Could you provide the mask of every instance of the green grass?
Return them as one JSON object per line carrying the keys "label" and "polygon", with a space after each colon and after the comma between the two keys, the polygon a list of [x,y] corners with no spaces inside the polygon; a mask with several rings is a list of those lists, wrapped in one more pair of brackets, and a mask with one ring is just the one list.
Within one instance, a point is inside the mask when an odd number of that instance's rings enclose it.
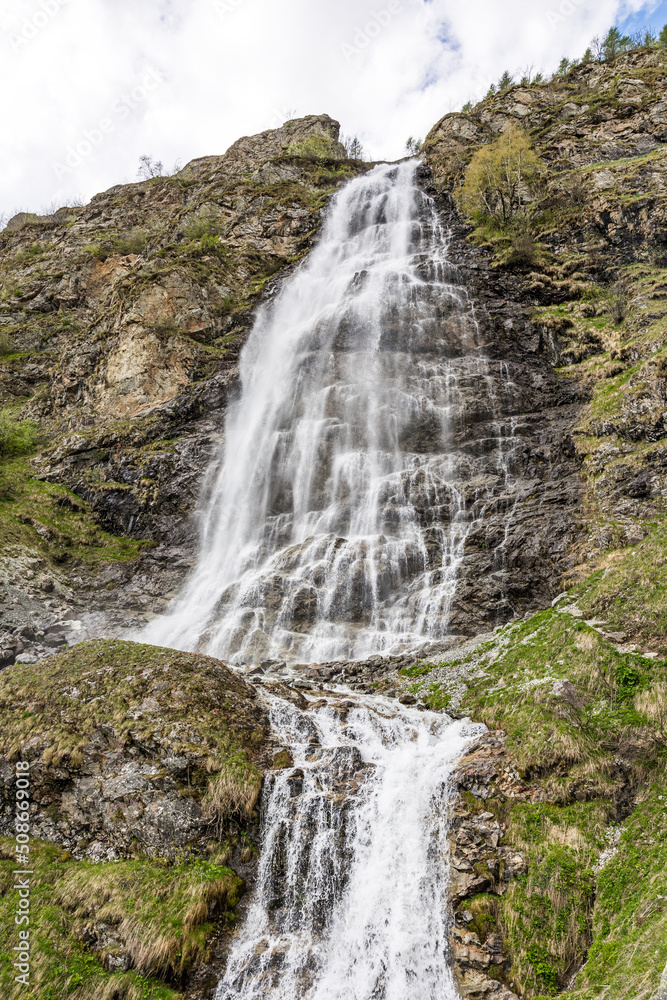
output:
{"label": "green grass", "polygon": [[598,561],[599,565],[585,581],[573,588],[572,595],[587,614],[606,621],[609,631],[622,631],[635,641],[642,643],[663,655],[667,656],[667,521],[661,518],[652,522],[642,522],[643,528],[649,532],[641,543],[612,551],[601,556]]}
{"label": "green grass", "polygon": [[662,971],[667,961],[667,806],[665,768],[665,760],[658,781],[648,782],[642,793],[643,800],[624,825],[617,852],[605,866],[597,878],[597,893],[593,918],[593,939],[585,966],[577,978],[573,991],[565,995],[573,1000],[593,1000],[603,995],[631,1000],[648,1000],[657,989]]}
{"label": "green grass", "polygon": [[38,427],[33,421],[26,419],[19,419],[9,410],[0,410],[0,459],[28,453],[34,450],[38,441]]}
{"label": "green grass", "polygon": [[110,256],[116,254],[123,256],[132,254],[139,255],[145,251],[150,235],[142,229],[134,229],[126,233],[106,234],[97,242],[85,245],[83,249],[88,254],[97,260],[104,261]]}
{"label": "green grass", "polygon": [[[230,775],[256,792],[262,774],[251,759],[263,745],[264,731],[245,686],[216,660],[196,654],[118,640],[101,640],[81,643],[35,664],[17,664],[0,674],[0,712],[4,718],[0,739],[0,755],[14,760],[28,742],[39,748],[44,764],[79,769],[92,733],[103,725],[113,727],[120,748],[133,745],[135,738],[150,741],[161,734],[169,739],[172,753],[186,752],[198,755],[201,762],[199,772],[194,768],[189,780],[205,792],[211,775]],[[130,711],[141,703],[159,678],[162,693],[158,695],[161,710],[134,717]]]}
{"label": "green grass", "polygon": [[[15,982],[12,951],[18,940],[14,919],[15,908],[13,842],[9,837],[0,839],[0,990],[5,1000],[113,1000],[178,1000],[183,995],[175,988],[187,968],[208,955],[208,941],[215,928],[211,918],[215,909],[229,922],[243,886],[240,879],[226,867],[196,858],[171,865],[156,859],[95,863],[75,860],[52,843],[31,841],[31,980],[29,988]],[[85,942],[95,924],[104,923],[116,932],[121,942],[95,953]],[[107,967],[108,958],[124,953],[131,955],[132,969],[127,973],[110,973]]]}
{"label": "green grass", "polygon": [[15,457],[0,462],[0,552],[7,554],[30,551],[45,558],[53,564],[65,564],[77,559],[88,566],[108,562],[134,560],[145,546],[144,542],[110,535],[96,524],[89,504],[63,487],[36,479],[27,457]]}
{"label": "green grass", "polygon": [[[620,652],[580,618],[551,608],[502,629],[463,659],[441,662],[426,673],[404,678],[433,708],[443,707],[461,682],[460,668],[467,663],[468,673],[460,711],[505,734],[508,762],[529,789],[525,801],[505,797],[492,785],[489,800],[466,797],[470,809],[490,809],[507,831],[502,841],[523,853],[527,873],[511,881],[505,893],[482,907],[480,929],[487,934],[493,922],[501,930],[513,964],[503,980],[526,997],[551,996],[563,989],[572,970],[583,962],[590,947],[590,960],[580,978],[586,1000],[605,995],[610,1000],[648,1000],[666,961],[661,893],[667,902],[667,830],[667,792],[665,786],[667,755],[667,660]],[[597,876],[593,868],[608,843],[607,833],[623,822],[620,792],[624,787],[640,804],[625,822],[618,856]],[[551,692],[557,680],[574,684],[575,705]]]}

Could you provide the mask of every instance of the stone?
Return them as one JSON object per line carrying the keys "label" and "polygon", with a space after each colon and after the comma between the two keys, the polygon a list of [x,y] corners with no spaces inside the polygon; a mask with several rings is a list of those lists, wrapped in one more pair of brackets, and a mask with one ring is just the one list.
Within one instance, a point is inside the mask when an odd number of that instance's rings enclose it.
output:
{"label": "stone", "polygon": [[551,691],[552,696],[556,698],[561,698],[578,711],[584,707],[584,703],[575,686],[571,681],[566,678],[554,681]]}

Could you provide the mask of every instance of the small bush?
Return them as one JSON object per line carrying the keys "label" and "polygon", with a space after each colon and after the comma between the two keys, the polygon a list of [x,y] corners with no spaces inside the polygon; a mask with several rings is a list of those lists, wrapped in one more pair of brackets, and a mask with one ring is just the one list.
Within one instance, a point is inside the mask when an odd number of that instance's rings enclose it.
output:
{"label": "small bush", "polygon": [[616,324],[621,324],[625,319],[628,313],[630,300],[630,294],[627,285],[622,281],[618,281],[612,286],[612,290],[607,305],[607,311],[612,320]]}
{"label": "small bush", "polygon": [[338,159],[339,157],[338,153],[331,138],[323,134],[314,134],[297,143],[292,143],[287,150],[289,156],[296,156],[315,161]]}
{"label": "small bush", "polygon": [[136,229],[124,234],[115,234],[97,244],[89,244],[84,247],[84,251],[100,261],[104,261],[110,256],[117,254],[124,256],[132,254],[139,255],[145,251],[148,241],[148,235],[144,230]]}
{"label": "small bush", "polygon": [[366,155],[361,142],[356,135],[352,137],[341,136],[340,140],[346,150],[347,156],[351,159],[364,160]]}
{"label": "small bush", "polygon": [[191,241],[200,240],[204,237],[216,237],[220,235],[221,231],[220,219],[207,215],[200,216],[196,216],[188,220],[183,227],[182,232],[186,239]]}
{"label": "small bush", "polygon": [[530,231],[525,230],[516,233],[512,238],[510,251],[506,261],[510,266],[529,265],[534,263],[536,256],[536,248],[534,236]]}
{"label": "small bush", "polygon": [[0,411],[0,457],[4,458],[28,453],[35,448],[38,440],[38,429],[35,423],[29,420],[20,420],[13,417],[9,411]]}

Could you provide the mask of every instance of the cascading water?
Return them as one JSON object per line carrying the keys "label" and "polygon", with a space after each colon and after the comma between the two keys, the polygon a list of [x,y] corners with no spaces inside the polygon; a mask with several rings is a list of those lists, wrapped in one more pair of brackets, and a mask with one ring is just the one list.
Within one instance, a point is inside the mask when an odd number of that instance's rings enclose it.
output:
{"label": "cascading water", "polygon": [[[241,357],[242,396],[228,413],[223,457],[209,484],[198,564],[173,608],[144,632],[143,639],[185,649],[199,648],[234,663],[271,657],[306,662],[359,657],[413,647],[420,640],[445,636],[467,533],[489,496],[466,501],[461,461],[451,444],[460,424],[491,416],[494,404],[471,305],[447,260],[447,242],[432,201],[416,186],[414,161],[397,165],[383,165],[348,183],[334,199],[320,240],[303,267],[286,282],[278,298],[260,313]],[[504,461],[502,448],[496,450],[496,466]]]}
{"label": "cascading water", "polygon": [[375,704],[330,703],[306,713],[277,698],[272,705],[273,732],[293,749],[294,768],[278,773],[265,788],[263,844],[255,894],[244,924],[235,941],[215,1000],[454,1000],[457,996],[448,954],[449,911],[446,905],[449,855],[447,838],[452,801],[451,772],[469,738],[480,729],[433,714]]}
{"label": "cascading water", "polygon": [[[467,537],[494,511],[512,508],[509,455],[494,379],[481,349],[473,308],[447,259],[447,242],[432,201],[416,186],[414,162],[381,166],[345,185],[333,202],[319,243],[272,303],[259,314],[241,358],[242,394],[227,416],[223,456],[209,478],[198,564],[173,608],[144,632],[142,639],[187,649],[203,649],[234,664],[276,658],[294,662],[360,658],[370,653],[395,652],[447,634]],[[448,956],[448,825],[452,802],[452,769],[476,727],[378,699],[348,701],[329,695],[305,712],[272,697],[273,732],[293,752],[294,766],[271,775],[264,792],[262,853],[248,917],[234,941],[217,1000],[455,1000],[456,990]]]}

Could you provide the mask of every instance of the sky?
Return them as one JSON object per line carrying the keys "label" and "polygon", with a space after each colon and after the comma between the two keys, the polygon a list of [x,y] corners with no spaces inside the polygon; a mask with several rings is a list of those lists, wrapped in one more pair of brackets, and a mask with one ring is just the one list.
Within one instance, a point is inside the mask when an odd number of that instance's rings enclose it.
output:
{"label": "sky", "polygon": [[4,95],[0,136],[0,220],[19,211],[49,212],[65,204],[81,203],[113,185],[135,181],[142,153],[162,161],[167,169],[200,156],[223,153],[238,137],[277,127],[292,116],[326,113],[340,121],[344,135],[358,135],[370,159],[394,159],[404,155],[407,136],[423,137],[438,119],[470,99],[479,99],[505,69],[520,74],[529,68],[552,72],[562,59],[581,56],[594,35],[604,34],[614,22],[626,30],[667,24],[667,3],[656,0],[417,0],[4,0],[0,5],[0,92]]}

